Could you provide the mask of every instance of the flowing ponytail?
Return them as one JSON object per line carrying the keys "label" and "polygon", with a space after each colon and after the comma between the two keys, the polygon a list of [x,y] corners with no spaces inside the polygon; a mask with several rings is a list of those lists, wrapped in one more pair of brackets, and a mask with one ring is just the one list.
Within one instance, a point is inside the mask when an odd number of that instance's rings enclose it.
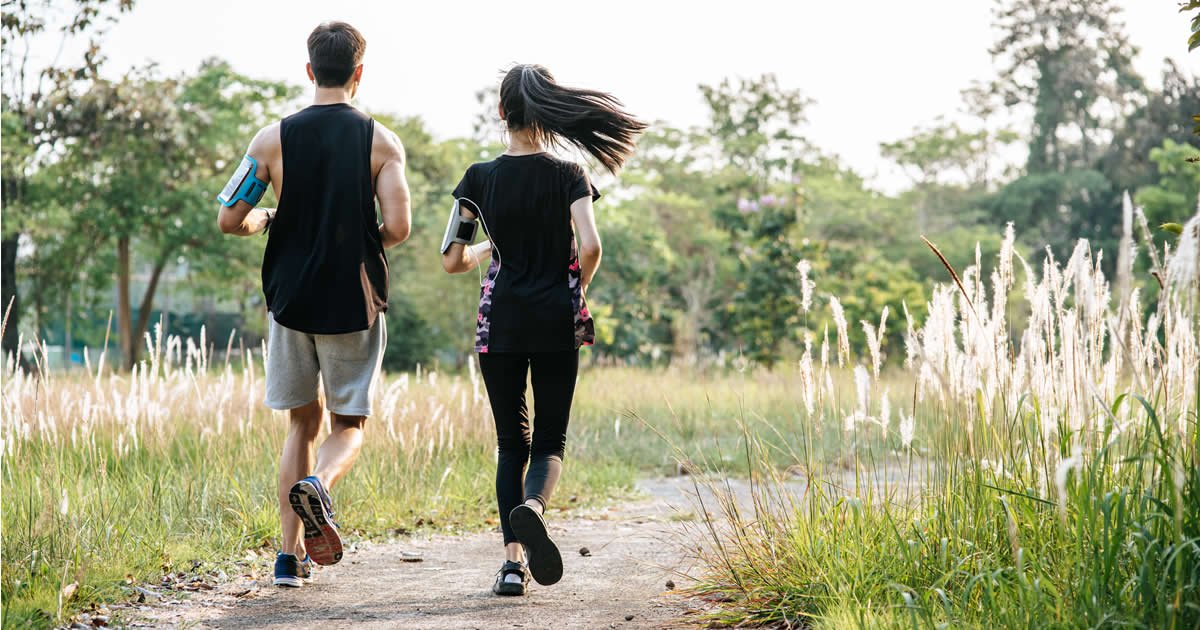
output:
{"label": "flowing ponytail", "polygon": [[566,87],[558,84],[547,69],[540,65],[524,64],[513,67],[507,72],[500,86],[500,103],[503,108],[509,131],[528,130],[539,143],[561,146],[569,144],[586,151],[612,173],[616,173],[634,151],[637,137],[647,128],[646,124],[624,111],[621,102],[609,93]]}

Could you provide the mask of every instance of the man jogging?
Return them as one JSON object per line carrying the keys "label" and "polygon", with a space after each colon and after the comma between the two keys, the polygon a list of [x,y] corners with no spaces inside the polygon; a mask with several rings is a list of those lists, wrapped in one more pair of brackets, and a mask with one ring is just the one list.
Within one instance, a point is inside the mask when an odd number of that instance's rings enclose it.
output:
{"label": "man jogging", "polygon": [[[269,319],[265,404],[272,409],[289,411],[290,427],[281,453],[279,483],[282,544],[275,563],[275,585],[298,587],[311,575],[310,560],[324,566],[340,561],[343,550],[328,492],[349,469],[360,451],[364,423],[372,408],[373,385],[379,372],[386,335],[383,313],[387,309],[388,269],[384,249],[402,243],[409,236],[411,216],[403,147],[396,135],[350,105],[361,81],[365,38],[347,23],[332,22],[319,25],[308,38],[308,77],[316,86],[312,105],[259,131],[234,175],[220,195],[219,226],[224,233],[248,237],[270,229],[261,272]],[[313,447],[325,413],[318,395],[318,378],[323,379],[325,404],[331,413],[331,431],[313,459]],[[279,201],[277,209],[255,208],[269,183]],[[375,206],[377,198],[382,222],[378,222]]]}

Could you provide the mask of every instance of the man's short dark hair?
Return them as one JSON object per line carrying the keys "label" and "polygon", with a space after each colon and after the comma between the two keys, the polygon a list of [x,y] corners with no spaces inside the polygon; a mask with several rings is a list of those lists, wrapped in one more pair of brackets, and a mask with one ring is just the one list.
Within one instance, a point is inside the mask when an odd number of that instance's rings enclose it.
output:
{"label": "man's short dark hair", "polygon": [[311,32],[307,43],[311,67],[318,86],[325,87],[337,87],[347,85],[355,69],[362,61],[366,45],[365,39],[359,31],[345,22],[335,21],[322,23]]}

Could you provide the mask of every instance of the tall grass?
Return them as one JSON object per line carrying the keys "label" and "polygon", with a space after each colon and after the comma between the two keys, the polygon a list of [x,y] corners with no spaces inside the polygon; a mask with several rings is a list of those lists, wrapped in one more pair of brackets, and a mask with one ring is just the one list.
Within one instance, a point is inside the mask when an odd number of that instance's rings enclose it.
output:
{"label": "tall grass", "polygon": [[[0,492],[3,496],[2,597],[5,626],[59,624],[88,604],[128,597],[132,583],[156,582],[162,574],[242,557],[247,549],[271,550],[277,542],[276,467],[287,418],[262,407],[263,373],[254,353],[241,352],[242,359],[215,361],[209,340],[182,340],[156,334],[148,339],[147,360],[131,372],[112,371],[104,357],[87,352],[87,370],[56,373],[42,362],[27,372],[10,359],[3,374],[0,438]],[[470,365],[462,375],[423,371],[388,376],[379,384],[376,413],[368,422],[365,447],[358,464],[334,492],[341,523],[352,538],[382,536],[433,528],[457,531],[494,527],[494,431],[483,385]],[[797,402],[782,375],[590,367],[582,371],[569,436],[566,471],[554,504],[572,506],[630,494],[638,473],[674,472],[674,461],[647,428],[627,416],[632,409],[721,463],[722,440],[741,440],[734,420],[742,405],[733,390],[762,412],[787,419]],[[745,459],[729,458],[722,467],[738,470]]]}
{"label": "tall grass", "polygon": [[[825,465],[831,455],[809,439],[792,455],[807,475],[800,487],[776,472],[774,447],[750,441],[749,471],[759,480],[750,509],[716,483],[717,500],[706,505],[703,556],[708,576],[698,591],[723,604],[713,615],[720,622],[829,627],[1200,627],[1200,462],[1197,458],[1197,406],[1200,402],[1200,323],[1196,274],[1200,216],[1196,217],[1174,256],[1155,257],[1155,275],[1170,282],[1161,300],[1146,318],[1125,268],[1115,290],[1100,270],[1101,255],[1082,240],[1064,265],[1048,256],[1039,273],[1014,251],[1011,226],[994,270],[988,277],[980,260],[933,293],[925,323],[909,322],[905,367],[915,378],[909,391],[889,390],[872,369],[877,359],[869,355],[856,368],[855,395],[840,403],[833,396],[828,340],[817,364],[807,349],[794,381],[812,403],[801,410],[810,431],[871,432],[877,439],[852,442],[839,460],[853,462],[851,475]],[[833,307],[840,340],[847,327]]]}

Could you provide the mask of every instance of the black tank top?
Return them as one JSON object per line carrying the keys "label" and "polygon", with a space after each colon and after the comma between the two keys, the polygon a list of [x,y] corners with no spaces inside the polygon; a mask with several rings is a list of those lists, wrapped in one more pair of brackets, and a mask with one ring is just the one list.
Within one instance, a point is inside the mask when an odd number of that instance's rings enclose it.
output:
{"label": "black tank top", "polygon": [[281,124],[283,182],[277,215],[271,225],[263,261],[262,276],[266,304],[278,323],[291,329],[314,334],[338,334],[367,330],[387,307],[388,268],[378,227],[371,172],[371,155],[374,120],[348,104],[314,105],[284,119]]}

